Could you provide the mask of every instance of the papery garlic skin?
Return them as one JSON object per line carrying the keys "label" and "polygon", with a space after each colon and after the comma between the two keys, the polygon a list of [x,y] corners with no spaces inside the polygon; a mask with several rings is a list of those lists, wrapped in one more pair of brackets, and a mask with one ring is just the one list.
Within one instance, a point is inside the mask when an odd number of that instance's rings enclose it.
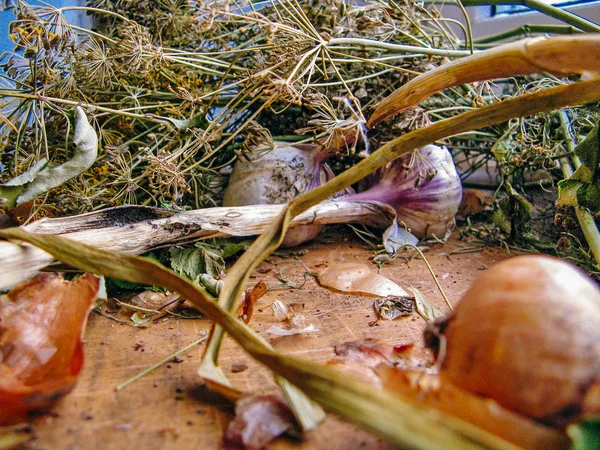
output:
{"label": "papery garlic skin", "polygon": [[431,238],[446,239],[454,226],[456,216],[462,197],[462,185],[450,153],[447,148],[434,145],[428,145],[392,161],[369,177],[366,182],[368,187],[365,191],[343,198],[348,201],[379,201],[393,206],[397,213],[398,222],[407,226],[412,234],[420,238]]}
{"label": "papery garlic skin", "polygon": [[[265,204],[284,204],[332,179],[334,175],[324,161],[330,157],[333,153],[320,150],[318,145],[290,145],[284,142],[275,142],[275,149],[255,149],[255,155],[249,159],[240,159],[236,162],[227,188],[224,193],[223,206],[241,206]],[[314,224],[290,229],[286,234],[283,245],[289,247],[295,246],[313,239],[323,228],[323,225]]]}
{"label": "papery garlic skin", "polygon": [[241,206],[263,204],[284,204],[320,185],[332,178],[322,162],[328,155],[319,151],[317,145],[289,145],[288,143],[276,142],[275,149],[257,149],[251,159],[239,158],[236,162],[227,187],[224,194],[223,206]]}

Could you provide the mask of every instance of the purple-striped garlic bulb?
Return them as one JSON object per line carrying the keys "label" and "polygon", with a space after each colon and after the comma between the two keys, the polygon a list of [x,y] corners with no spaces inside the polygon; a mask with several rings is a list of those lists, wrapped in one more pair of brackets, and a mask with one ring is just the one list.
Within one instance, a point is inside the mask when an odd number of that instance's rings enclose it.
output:
{"label": "purple-striped garlic bulb", "polygon": [[396,210],[398,222],[407,226],[410,232],[419,238],[430,238],[447,239],[455,223],[455,217],[462,198],[462,186],[451,155],[447,148],[434,145],[428,145],[392,161],[368,177],[366,181],[367,189],[359,193],[343,197],[347,201],[376,201],[389,204]]}

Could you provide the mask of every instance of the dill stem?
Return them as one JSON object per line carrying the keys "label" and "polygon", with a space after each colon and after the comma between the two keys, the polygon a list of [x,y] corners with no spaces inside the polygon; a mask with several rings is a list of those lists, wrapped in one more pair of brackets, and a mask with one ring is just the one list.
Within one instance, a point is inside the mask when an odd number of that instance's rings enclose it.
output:
{"label": "dill stem", "polygon": [[30,94],[12,91],[8,93],[0,91],[0,97],[12,97],[36,100],[42,102],[46,101],[49,102],[74,106],[82,106],[88,108],[92,108],[97,111],[108,112],[117,115],[139,119],[153,119],[167,122],[168,119],[160,116],[144,114],[129,113],[122,110],[114,109],[78,101],[63,99],[54,97],[50,97],[38,94]]}
{"label": "dill stem", "polygon": [[368,39],[360,38],[332,38],[327,44],[327,48],[336,45],[356,45],[364,47],[372,47],[401,52],[423,54],[434,56],[457,57],[462,57],[472,55],[471,51],[456,50],[452,50],[414,46],[410,45],[396,44]]}
{"label": "dill stem", "polygon": [[[462,0],[463,6],[467,7],[471,6],[492,5],[518,5],[525,6],[538,11],[548,16],[573,26],[587,32],[600,32],[600,25],[558,7],[553,6],[542,0]],[[458,6],[455,1],[437,0],[426,0],[424,4],[450,4]]]}
{"label": "dill stem", "polygon": [[187,351],[206,340],[208,336],[204,335],[203,337],[191,343],[185,347],[168,356],[162,360],[150,367],[144,370],[133,377],[122,383],[115,388],[116,391],[119,391],[141,378],[165,364],[174,358]]}

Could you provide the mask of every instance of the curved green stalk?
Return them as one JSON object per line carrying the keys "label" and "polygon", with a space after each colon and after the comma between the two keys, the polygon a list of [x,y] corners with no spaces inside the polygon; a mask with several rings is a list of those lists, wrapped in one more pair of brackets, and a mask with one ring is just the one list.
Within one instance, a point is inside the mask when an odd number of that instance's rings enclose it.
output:
{"label": "curved green stalk", "polygon": [[[600,267],[600,232],[596,224],[594,217],[590,211],[582,207],[575,207],[575,212],[582,231],[598,267]],[[574,139],[570,130],[570,122],[568,116],[563,110],[557,113],[561,124],[560,129],[566,144],[569,153],[574,154],[576,146]],[[566,180],[573,175],[574,171],[568,158],[565,157],[560,159],[561,169]],[[582,164],[576,160],[574,160],[576,170]]]}
{"label": "curved green stalk", "polygon": [[475,40],[476,45],[492,43],[508,39],[514,37],[520,37],[538,33],[549,34],[575,34],[583,32],[579,29],[570,25],[547,25],[525,24],[501,33],[480,38]]}
{"label": "curved green stalk", "polygon": [[[600,26],[597,24],[565,10],[551,5],[542,0],[462,0],[462,4],[466,7],[472,6],[493,5],[518,5],[525,6],[538,11],[546,15],[571,25],[583,31],[590,32],[600,32]],[[454,4],[458,6],[455,1],[435,0],[426,0],[425,4]]]}
{"label": "curved green stalk", "polygon": [[471,23],[470,18],[463,4],[462,0],[456,0],[456,3],[459,8],[463,14],[465,21],[467,31],[469,46],[471,54],[475,53],[474,47],[474,43]]}

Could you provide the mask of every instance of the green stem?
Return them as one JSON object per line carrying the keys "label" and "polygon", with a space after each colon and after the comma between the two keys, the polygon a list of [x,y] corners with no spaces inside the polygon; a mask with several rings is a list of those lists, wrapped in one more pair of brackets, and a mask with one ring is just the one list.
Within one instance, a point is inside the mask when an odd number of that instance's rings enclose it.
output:
{"label": "green stem", "polygon": [[125,112],[124,111],[100,106],[79,101],[70,100],[52,97],[36,94],[28,94],[14,91],[6,92],[2,92],[0,89],[0,98],[5,97],[11,97],[35,100],[42,102],[44,101],[73,106],[80,106],[98,111],[105,112],[121,116],[139,119],[144,119],[170,123],[169,119],[164,117],[151,114],[140,114]]}
{"label": "green stem", "polygon": [[498,34],[480,38],[475,40],[475,44],[486,44],[504,40],[509,38],[526,35],[527,36],[534,33],[570,34],[582,33],[579,29],[569,25],[547,25],[525,24],[515,28]]}
{"label": "green stem", "polygon": [[[594,218],[590,211],[585,208],[580,207],[576,207],[575,212],[579,223],[585,238],[597,264],[600,268],[600,232],[598,229]],[[571,132],[571,124],[567,114],[563,111],[559,111],[557,114],[561,123],[560,128],[568,150],[570,154],[574,154],[577,143],[575,141]],[[570,178],[574,172],[568,158],[564,157],[560,159],[562,173],[565,179]],[[574,161],[576,169],[581,164],[578,159]]]}
{"label": "green stem", "polygon": [[461,0],[456,0],[456,3],[459,8],[463,14],[464,17],[467,30],[467,33],[469,41],[469,45],[471,54],[475,53],[474,47],[474,43],[471,23],[470,18]]}
{"label": "green stem", "polygon": [[590,211],[583,208],[579,207],[575,209],[576,215],[587,242],[593,255],[597,265],[600,267],[600,233],[598,229],[594,218]]}
{"label": "green stem", "polygon": [[185,352],[198,345],[207,339],[207,334],[201,338],[193,342],[185,347],[170,355],[165,358],[159,362],[144,370],[116,387],[115,390],[119,391],[134,382],[160,367],[170,361],[174,358]]}
{"label": "green stem", "polygon": [[[467,7],[471,6],[494,5],[518,5],[525,6],[538,11],[546,15],[571,25],[585,32],[600,32],[600,26],[597,24],[565,10],[551,5],[541,0],[462,0],[463,6]],[[426,0],[425,4],[454,4],[458,6],[456,1],[436,0]]]}
{"label": "green stem", "polygon": [[[118,41],[117,41],[102,34],[95,32],[92,30],[81,27],[72,24],[68,24],[70,28],[96,37],[100,39],[105,40],[110,43],[114,45],[118,45]],[[41,23],[47,26],[51,24],[47,22],[46,22],[41,22]]]}
{"label": "green stem", "polygon": [[390,43],[360,38],[333,38],[327,43],[327,47],[346,45],[355,45],[365,47],[378,48],[400,52],[422,54],[434,56],[455,57],[462,57],[471,55],[471,51],[439,49]]}

